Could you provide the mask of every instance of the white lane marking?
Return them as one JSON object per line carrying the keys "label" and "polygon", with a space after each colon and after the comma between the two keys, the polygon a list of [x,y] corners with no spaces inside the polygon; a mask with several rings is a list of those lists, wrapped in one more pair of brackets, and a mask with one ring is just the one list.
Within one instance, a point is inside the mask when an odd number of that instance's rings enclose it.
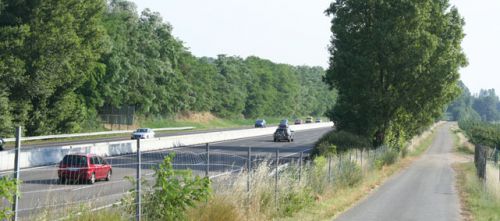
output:
{"label": "white lane marking", "polygon": [[68,190],[72,188],[70,187],[65,187],[61,188],[41,190],[27,191],[25,192],[21,191],[22,194],[32,194],[36,193],[45,192],[57,191]]}
{"label": "white lane marking", "polygon": [[96,185],[90,185],[77,188],[71,189],[71,191],[76,191],[85,189],[95,187],[105,186],[105,185],[118,183],[123,182],[128,180],[121,179],[123,180],[111,181],[109,181],[105,183],[98,185],[100,184]]}
{"label": "white lane marking", "polygon": [[[52,164],[54,165],[43,166],[35,167],[25,168],[21,168],[20,171],[21,172],[33,170],[45,168],[55,167],[56,168],[58,167],[54,166],[58,164]],[[12,171],[6,171],[0,172],[0,174],[10,173],[14,173],[13,169]]]}
{"label": "white lane marking", "polygon": [[[37,193],[44,192],[67,191],[76,191],[86,189],[88,188],[99,187],[112,184],[128,181],[129,180],[122,179],[121,180],[111,181],[106,182],[104,183],[79,187],[73,189],[73,187],[69,186],[54,189],[38,190],[22,192],[20,193],[24,194],[32,194]],[[150,173],[147,173],[143,175],[145,176],[150,176],[154,175],[154,172]]]}

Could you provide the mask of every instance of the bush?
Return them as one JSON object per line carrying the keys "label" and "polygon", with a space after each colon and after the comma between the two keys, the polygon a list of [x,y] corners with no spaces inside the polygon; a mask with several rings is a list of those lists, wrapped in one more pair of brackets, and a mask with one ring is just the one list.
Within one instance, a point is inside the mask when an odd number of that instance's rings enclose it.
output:
{"label": "bush", "polygon": [[338,172],[335,178],[335,181],[337,185],[351,187],[361,182],[363,177],[363,175],[362,170],[360,166],[354,162],[350,161],[342,161],[341,164],[340,170],[338,170]]}
{"label": "bush", "polygon": [[362,148],[371,147],[371,143],[369,139],[365,137],[360,136],[344,131],[332,131],[321,138],[316,144],[312,152],[314,156],[337,152],[342,152],[354,148]]}
{"label": "bush", "polygon": [[459,123],[459,127],[464,130],[466,134],[470,139],[472,143],[491,147],[500,146],[500,124],[495,124],[484,122],[478,121],[464,120],[460,120]]}
{"label": "bush", "polygon": [[381,155],[377,156],[376,160],[375,161],[376,168],[380,169],[384,166],[390,165],[395,163],[397,160],[399,155],[397,150],[394,150],[390,148],[386,148],[386,149]]}
{"label": "bush", "polygon": [[10,177],[6,176],[2,177],[0,177],[0,220],[9,220],[10,218],[13,214],[10,206],[8,205],[4,205],[5,202],[8,202],[8,204],[12,203],[13,197],[17,190],[17,183],[15,179],[11,179]]}
{"label": "bush", "polygon": [[326,168],[327,163],[327,159],[323,156],[320,156],[315,158],[313,162],[313,166],[309,167],[308,168],[306,172],[309,175],[307,180],[308,184],[307,186],[311,187],[315,192],[320,194],[323,193],[327,185],[327,180],[325,175],[327,172]]}
{"label": "bush", "polygon": [[295,212],[299,211],[314,201],[314,199],[311,193],[313,191],[311,191],[307,188],[298,189],[296,188],[291,188],[292,191],[288,191],[283,193],[280,199],[280,211],[282,211],[280,215],[283,216],[292,216]]}
{"label": "bush", "polygon": [[[193,177],[191,171],[183,171],[183,173],[176,173],[173,168],[171,160],[176,154],[169,154],[159,166],[155,170],[155,184],[151,187],[148,183],[143,181],[143,203],[142,207],[143,213],[148,220],[181,220],[185,219],[185,211],[190,207],[194,207],[197,202],[208,199],[210,192],[210,180],[207,178]],[[122,203],[127,206],[129,213],[135,214],[135,193],[135,189],[131,189],[132,194],[122,200]]]}

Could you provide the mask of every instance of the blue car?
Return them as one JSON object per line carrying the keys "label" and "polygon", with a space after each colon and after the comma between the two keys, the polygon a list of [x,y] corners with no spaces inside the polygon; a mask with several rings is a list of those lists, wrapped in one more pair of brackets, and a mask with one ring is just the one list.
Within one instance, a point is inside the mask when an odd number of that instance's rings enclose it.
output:
{"label": "blue car", "polygon": [[284,119],[280,121],[279,128],[288,128],[289,126],[289,124],[288,119]]}
{"label": "blue car", "polygon": [[256,120],[255,124],[255,128],[261,127],[259,128],[265,128],[266,126],[266,121],[263,119],[259,119],[257,120]]}

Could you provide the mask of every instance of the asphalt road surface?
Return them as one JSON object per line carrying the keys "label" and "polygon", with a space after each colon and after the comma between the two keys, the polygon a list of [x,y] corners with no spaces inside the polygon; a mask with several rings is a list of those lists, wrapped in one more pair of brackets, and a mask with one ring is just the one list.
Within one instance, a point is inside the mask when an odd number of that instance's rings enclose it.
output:
{"label": "asphalt road surface", "polygon": [[[34,143],[22,144],[22,149],[49,147],[71,145],[76,145],[93,143],[108,142],[125,141],[130,140],[131,133],[126,135],[122,135],[110,137],[83,137],[73,138],[76,140],[62,141],[57,141],[47,140],[40,143]],[[192,130],[170,131],[155,131],[155,137],[163,137],[183,135],[203,133],[211,132],[226,131],[255,128],[252,126],[244,126],[240,127],[232,128],[212,129]],[[12,142],[7,145],[8,149],[14,148],[14,142]],[[272,126],[271,124],[267,126]]]}
{"label": "asphalt road surface", "polygon": [[[62,217],[74,212],[74,208],[71,212],[68,208],[77,207],[83,204],[95,208],[108,205],[119,201],[132,186],[124,177],[128,176],[135,177],[136,171],[135,154],[126,155],[107,158],[108,162],[113,165],[113,176],[111,181],[103,181],[97,182],[93,185],[77,183],[73,184],[60,184],[57,177],[57,166],[22,169],[20,177],[23,182],[20,189],[22,193],[19,205],[19,215],[22,220],[31,220],[35,217],[40,218],[42,213],[52,217]],[[306,155],[320,137],[332,128],[323,128],[297,132],[293,143],[281,142],[276,143],[272,141],[272,135],[210,144],[210,176],[229,171],[239,170],[246,163],[248,147],[252,147],[252,161],[259,162],[259,159],[270,158],[275,154],[276,149],[280,149],[280,162],[299,157],[299,152],[304,151]],[[178,169],[191,169],[194,173],[202,175],[205,173],[206,163],[205,146],[192,146],[160,151],[142,153],[142,173],[146,179],[152,180],[153,171],[151,167],[161,162],[168,152],[176,151],[174,166]]]}
{"label": "asphalt road surface", "polygon": [[455,180],[455,174],[451,166],[451,154],[453,145],[453,141],[450,129],[450,124],[446,124],[437,128],[437,136],[431,146],[425,154],[408,168],[391,178],[366,199],[343,214],[336,219],[338,221],[454,221],[461,220],[458,194],[454,186]]}

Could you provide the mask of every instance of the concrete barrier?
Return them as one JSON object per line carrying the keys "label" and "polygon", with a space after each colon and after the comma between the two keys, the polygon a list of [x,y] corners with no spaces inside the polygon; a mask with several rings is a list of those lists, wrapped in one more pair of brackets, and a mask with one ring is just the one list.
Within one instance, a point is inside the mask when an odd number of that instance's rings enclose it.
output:
{"label": "concrete barrier", "polygon": [[[68,134],[48,135],[44,136],[24,137],[22,139],[23,141],[36,140],[52,139],[65,138],[82,137],[97,136],[101,135],[122,134],[126,134],[134,132],[136,130],[121,130],[117,131],[110,131],[94,132],[88,133]],[[151,130],[156,131],[172,131],[191,130],[196,128],[194,127],[174,127],[170,128],[154,128]],[[5,138],[4,141],[7,142],[14,142],[16,138]]]}
{"label": "concrete barrier", "polygon": [[[91,153],[103,156],[113,156],[127,154],[136,152],[136,140],[127,141],[107,142],[86,144],[37,148],[32,148],[24,150],[21,147],[20,162],[20,167],[25,168],[55,164],[59,162],[66,154],[75,153]],[[150,151],[170,148],[175,147],[217,142],[231,140],[268,135],[272,135],[277,127],[269,127],[267,128],[258,128],[213,132],[173,136],[163,137],[158,138],[141,140],[141,151]],[[12,170],[14,165],[14,150],[0,152],[0,171],[8,170]],[[331,121],[326,123],[319,123],[296,125],[291,125],[291,129],[295,131],[300,131],[334,126]]]}

